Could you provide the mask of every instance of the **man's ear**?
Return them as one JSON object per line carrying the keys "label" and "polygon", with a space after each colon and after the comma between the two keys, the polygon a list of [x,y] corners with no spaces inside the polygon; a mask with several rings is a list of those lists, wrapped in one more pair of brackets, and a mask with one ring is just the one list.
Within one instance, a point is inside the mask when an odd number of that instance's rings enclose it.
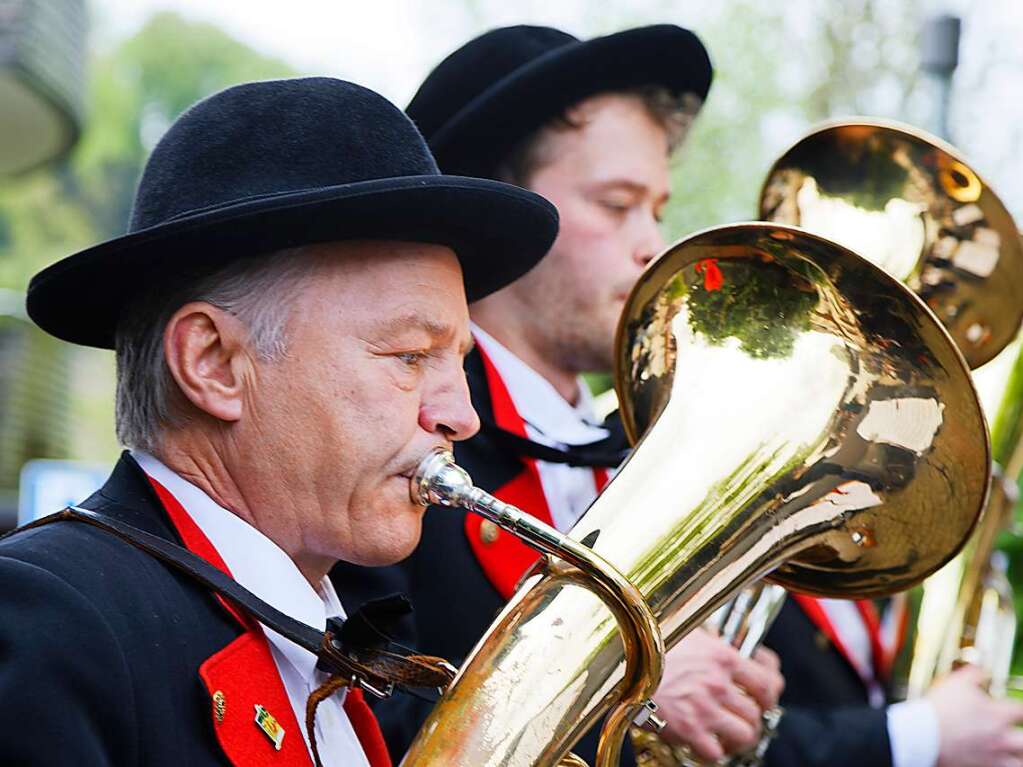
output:
{"label": "man's ear", "polygon": [[171,374],[183,395],[197,408],[220,421],[233,422],[241,418],[246,394],[244,388],[254,380],[249,374],[252,361],[247,348],[248,332],[244,325],[232,314],[205,302],[193,302],[182,306],[172,316],[165,327],[163,340],[164,354]]}

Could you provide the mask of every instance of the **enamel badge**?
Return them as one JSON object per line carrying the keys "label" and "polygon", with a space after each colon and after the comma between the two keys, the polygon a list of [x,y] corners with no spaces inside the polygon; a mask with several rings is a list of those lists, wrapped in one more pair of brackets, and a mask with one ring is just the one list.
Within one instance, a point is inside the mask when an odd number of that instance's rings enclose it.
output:
{"label": "enamel badge", "polygon": [[268,712],[262,705],[255,704],[255,723],[270,739],[274,744],[276,750],[280,751],[285,732],[273,715]]}

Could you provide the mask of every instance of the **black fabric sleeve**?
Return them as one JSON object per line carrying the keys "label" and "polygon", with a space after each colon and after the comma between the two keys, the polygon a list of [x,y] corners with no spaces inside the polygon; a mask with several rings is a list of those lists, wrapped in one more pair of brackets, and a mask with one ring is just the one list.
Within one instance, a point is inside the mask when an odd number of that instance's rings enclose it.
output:
{"label": "black fabric sleeve", "polygon": [[768,750],[764,767],[892,767],[891,750],[887,730],[886,708],[875,709],[865,705],[818,710],[787,706],[779,725],[778,735]]}
{"label": "black fabric sleeve", "polygon": [[0,712],[0,763],[13,767],[73,764],[85,767],[109,767],[137,764],[139,754],[132,687],[126,661],[113,630],[94,605],[68,583],[47,570],[13,558],[0,556]]}

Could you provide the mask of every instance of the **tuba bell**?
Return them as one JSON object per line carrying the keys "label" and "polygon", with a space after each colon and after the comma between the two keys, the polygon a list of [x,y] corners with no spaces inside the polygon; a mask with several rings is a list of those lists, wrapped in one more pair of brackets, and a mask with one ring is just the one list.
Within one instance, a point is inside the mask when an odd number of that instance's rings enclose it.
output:
{"label": "tuba bell", "polygon": [[[990,455],[982,414],[962,356],[930,311],[906,287],[842,246],[792,227],[753,222],[697,232],[669,249],[648,267],[628,298],[617,332],[615,383],[626,429],[640,444],[568,536],[574,549],[562,559],[555,541],[540,540],[550,556],[527,578],[470,655],[410,746],[404,765],[558,765],[576,740],[627,692],[626,712],[601,739],[598,763],[610,765],[631,718],[644,710],[633,694],[657,687],[656,662],[644,684],[635,679],[636,631],[601,585],[594,589],[573,563],[582,547],[623,576],[641,597],[665,646],[671,646],[741,588],[766,574],[784,587],[824,596],[869,597],[906,589],[941,566],[959,549],[976,522],[987,488]],[[458,504],[490,506],[487,501],[422,472],[414,496],[430,502],[448,494]],[[491,506],[488,513],[514,529],[520,521],[512,509]]]}
{"label": "tuba bell", "polygon": [[[785,152],[768,173],[761,192],[760,215],[766,220],[798,225],[846,245],[888,271],[924,299],[950,331],[971,366],[982,376],[998,364],[997,356],[1004,353],[1017,360],[1015,350],[1005,350],[1018,333],[1023,311],[1023,243],[1010,214],[988,185],[950,145],[917,129],[890,122],[859,118],[826,123],[814,129]],[[1008,371],[1000,374],[1005,399],[999,408],[997,395],[985,410],[1000,423],[990,497],[977,531],[962,553],[925,583],[912,635],[916,638],[909,662],[907,689],[910,698],[924,694],[934,680],[963,661],[978,664],[992,675],[992,693],[1004,692],[1011,663],[1011,647],[1016,621],[1009,583],[992,558],[997,535],[1005,527],[1017,494],[1016,482],[1023,464],[1012,459],[1023,441],[1023,386],[1008,386]]]}
{"label": "tuba bell", "polygon": [[761,192],[759,210],[762,220],[796,225],[842,244],[884,269],[918,294],[946,326],[973,370],[994,358],[1014,338],[1023,320],[1023,246],[1013,219],[997,195],[950,145],[917,129],[889,121],[855,118],[821,124],[787,150],[769,170]]}

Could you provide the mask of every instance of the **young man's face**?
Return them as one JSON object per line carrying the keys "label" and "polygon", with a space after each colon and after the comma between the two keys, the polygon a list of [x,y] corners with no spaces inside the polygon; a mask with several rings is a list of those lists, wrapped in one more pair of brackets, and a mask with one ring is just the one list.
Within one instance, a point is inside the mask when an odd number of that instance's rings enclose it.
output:
{"label": "young man's face", "polygon": [[657,223],[669,195],[669,151],[667,130],[651,115],[639,97],[622,94],[602,94],[580,103],[570,111],[569,119],[580,127],[548,128],[541,133],[541,164],[526,181],[526,186],[552,201],[560,212],[560,232],[549,254],[530,272],[508,289],[523,306],[530,343],[549,359],[557,359],[573,371],[604,371],[612,368],[614,332],[625,298],[646,264],[664,247]]}

